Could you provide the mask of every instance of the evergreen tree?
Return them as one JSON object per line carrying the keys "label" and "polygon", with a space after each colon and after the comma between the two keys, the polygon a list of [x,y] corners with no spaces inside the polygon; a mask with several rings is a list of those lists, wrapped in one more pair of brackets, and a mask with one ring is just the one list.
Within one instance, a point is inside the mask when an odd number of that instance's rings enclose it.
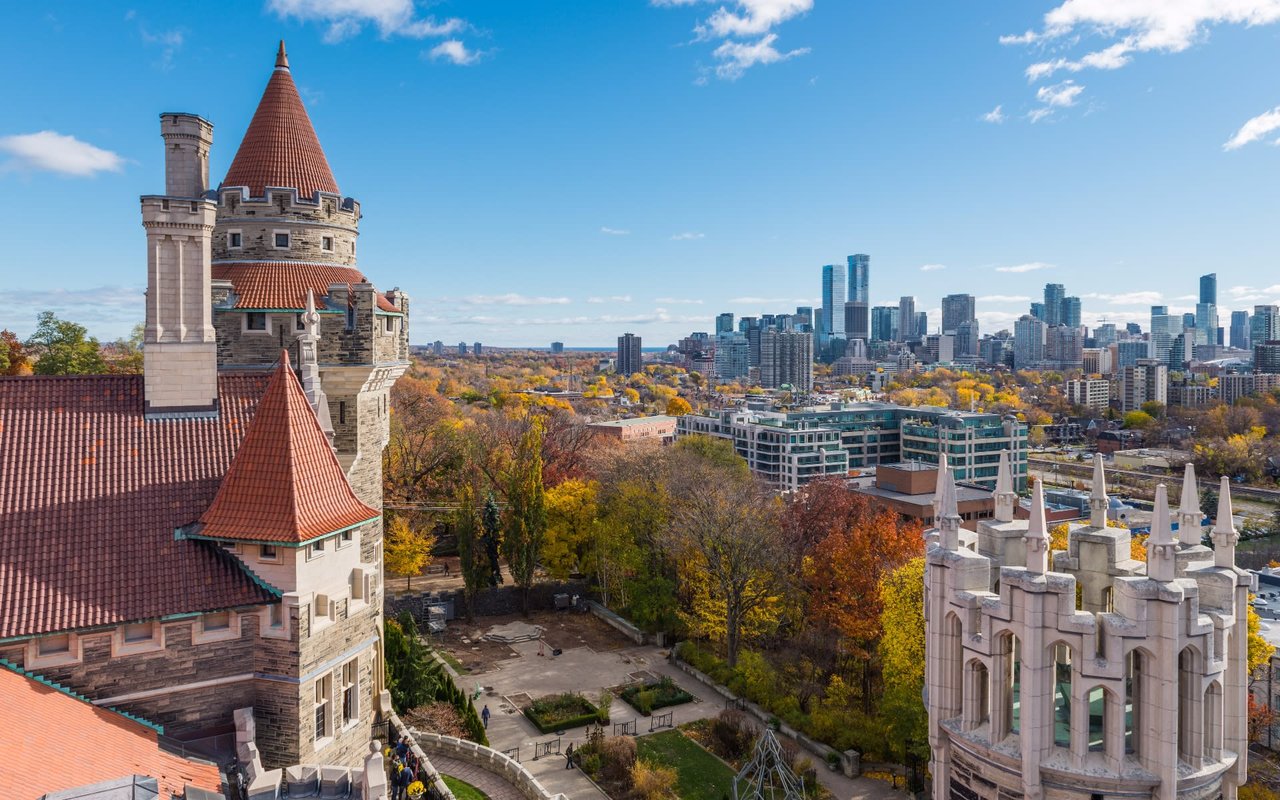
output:
{"label": "evergreen tree", "polygon": [[455,515],[456,536],[462,576],[464,580],[464,596],[467,620],[474,621],[474,600],[480,589],[491,581],[491,567],[484,549],[486,539],[474,502],[474,489],[469,485],[464,485],[460,492],[459,507]]}
{"label": "evergreen tree", "polygon": [[529,614],[529,595],[545,533],[546,521],[544,502],[541,449],[543,428],[540,418],[531,417],[527,429],[522,437],[509,471],[508,480],[507,503],[503,540],[503,550],[514,581],[521,590],[523,614]]}
{"label": "evergreen tree", "polygon": [[501,514],[494,495],[491,491],[487,496],[482,518],[484,552],[488,559],[488,583],[491,588],[503,583],[499,558],[501,522]]}

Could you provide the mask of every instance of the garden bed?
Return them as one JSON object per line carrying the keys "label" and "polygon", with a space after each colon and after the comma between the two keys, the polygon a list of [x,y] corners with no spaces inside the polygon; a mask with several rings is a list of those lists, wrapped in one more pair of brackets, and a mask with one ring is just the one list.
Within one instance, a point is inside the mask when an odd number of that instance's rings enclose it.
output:
{"label": "garden bed", "polygon": [[648,716],[655,710],[695,701],[695,697],[680,687],[670,677],[665,677],[658,681],[628,686],[619,693],[623,700],[643,715]]}
{"label": "garden bed", "polygon": [[604,725],[609,722],[608,718],[600,719],[601,714],[597,707],[580,694],[574,693],[565,693],[539,698],[523,709],[523,713],[541,733],[546,734],[599,722]]}
{"label": "garden bed", "polygon": [[677,773],[677,795],[684,800],[719,800],[732,794],[732,785],[735,773],[727,764],[688,738],[680,730],[670,730],[636,739],[640,759],[674,768]]}

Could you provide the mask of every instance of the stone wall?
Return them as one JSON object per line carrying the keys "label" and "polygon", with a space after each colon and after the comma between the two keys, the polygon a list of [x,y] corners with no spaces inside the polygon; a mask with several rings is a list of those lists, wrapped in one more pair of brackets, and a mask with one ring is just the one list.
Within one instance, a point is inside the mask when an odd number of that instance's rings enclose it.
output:
{"label": "stone wall", "polygon": [[[463,590],[459,589],[449,593],[401,595],[393,598],[389,596],[384,600],[384,607],[387,618],[394,619],[406,609],[413,615],[420,628],[424,630],[429,616],[427,610],[428,606],[440,603],[441,598],[452,599],[454,614],[459,617],[465,615],[465,602]],[[521,593],[518,587],[507,585],[482,590],[475,599],[475,613],[476,617],[500,616],[521,613],[522,609]],[[554,610],[554,594],[578,595],[585,598],[589,595],[586,583],[540,583],[530,588],[530,610]]]}
{"label": "stone wall", "polygon": [[[319,201],[300,201],[295,190],[271,190],[267,198],[249,199],[237,190],[228,188],[220,193],[212,251],[214,260],[294,260],[354,266],[356,261],[355,241],[358,235],[358,224],[361,216],[359,204],[349,198],[343,200],[334,195],[319,194]],[[291,246],[287,252],[273,247],[275,230],[288,230],[291,234]],[[242,247],[234,250],[228,246],[227,233],[238,229],[242,235]],[[322,250],[321,236],[331,236],[335,239],[332,251]]]}

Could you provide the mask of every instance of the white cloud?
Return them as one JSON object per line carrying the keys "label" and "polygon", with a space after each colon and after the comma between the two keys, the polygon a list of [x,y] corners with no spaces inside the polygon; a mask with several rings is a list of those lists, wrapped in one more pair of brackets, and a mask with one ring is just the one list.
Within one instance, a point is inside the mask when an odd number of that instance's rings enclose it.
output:
{"label": "white cloud", "polygon": [[[778,35],[773,31],[776,27],[811,10],[815,0],[730,0],[716,9],[709,17],[696,23],[694,29],[695,41],[720,41],[711,54],[718,62],[714,73],[723,80],[736,80],[753,66],[781,62],[810,52],[808,46],[782,51],[774,47]],[[697,0],[651,0],[652,5],[660,7],[676,7],[697,5]],[[701,86],[707,82],[707,69],[694,81]]]}
{"label": "white cloud", "polygon": [[1235,150],[1260,139],[1280,128],[1280,105],[1272,110],[1254,117],[1245,122],[1235,134],[1223,145],[1223,149],[1227,151]]}
{"label": "white cloud", "polygon": [[1002,109],[1002,105],[997,105],[994,109],[981,116],[983,121],[994,124],[999,124],[1005,122],[1005,116]]}
{"label": "white cloud", "polygon": [[1163,299],[1162,292],[1152,291],[1138,291],[1114,294],[1110,293],[1086,293],[1079,296],[1083,298],[1101,300],[1113,305],[1142,304],[1159,304]]}
{"label": "white cloud", "polygon": [[0,306],[11,310],[18,309],[20,313],[10,313],[3,327],[9,327],[22,338],[34,332],[38,312],[48,310],[54,312],[60,319],[69,320],[86,326],[91,334],[105,341],[126,336],[135,324],[144,321],[145,287],[112,285],[79,289],[16,287],[0,288]]}
{"label": "white cloud", "polygon": [[1102,50],[1087,54],[1077,61],[1062,58],[1036,63],[1028,67],[1025,73],[1028,79],[1033,82],[1049,77],[1061,69],[1074,73],[1089,68],[1104,70],[1120,69],[1131,61],[1132,44],[1128,41],[1122,41]]}
{"label": "white cloud", "polygon": [[101,172],[122,170],[124,159],[116,153],[93,146],[72,136],[46,130],[34,133],[0,137],[0,151],[10,156],[4,167],[9,169],[49,171],[71,176],[86,177]]}
{"label": "white cloud", "polygon": [[185,41],[185,31],[180,28],[176,28],[153,33],[140,23],[139,28],[139,34],[145,44],[160,48],[161,54],[156,66],[165,71],[172,68],[175,55],[182,47]]}
{"label": "white cloud", "polygon": [[357,34],[367,25],[374,25],[383,39],[395,35],[418,39],[448,36],[461,32],[468,27],[466,22],[457,18],[438,21],[431,17],[418,18],[414,0],[269,0],[268,8],[282,19],[293,18],[306,22],[317,22],[328,26],[323,38],[330,43],[341,41]]}
{"label": "white cloud", "polygon": [[470,49],[459,39],[451,39],[442,42],[431,49],[425,54],[433,61],[444,59],[456,65],[466,66],[476,63],[481,58],[481,53]]}
{"label": "white cloud", "polygon": [[1085,87],[1077,84],[1071,79],[1052,86],[1039,87],[1036,94],[1037,100],[1051,107],[1070,107],[1076,104],[1078,98]]}
{"label": "white cloud", "polygon": [[702,305],[705,301],[698,299],[691,299],[668,297],[660,297],[655,299],[655,302],[670,305]]}
{"label": "white cloud", "polygon": [[722,62],[715,69],[717,76],[723,79],[735,80],[741,77],[747,69],[758,64],[768,64],[786,60],[810,52],[808,47],[794,49],[784,53],[776,49],[773,45],[778,35],[771,33],[752,43],[742,43],[734,41],[725,41],[713,51],[713,55]]}
{"label": "white cloud", "polygon": [[566,297],[527,296],[516,293],[507,293],[500,295],[471,295],[463,298],[463,302],[472,305],[534,306],[549,305],[566,305],[570,303],[570,299]]}
{"label": "white cloud", "polygon": [[600,229],[600,233],[614,236],[621,236],[630,235],[631,231],[624,229],[618,229],[602,226]]}
{"label": "white cloud", "polygon": [[705,234],[700,232],[683,232],[673,235],[669,238],[674,241],[681,241],[696,240],[705,238]]}
{"label": "white cloud", "polygon": [[614,295],[616,296],[598,297],[600,296],[587,298],[586,302],[592,304],[619,303],[628,303],[632,302],[632,295]]}
{"label": "white cloud", "polygon": [[925,264],[920,267],[920,271],[927,272],[945,270],[946,266],[942,264]]}
{"label": "white cloud", "polygon": [[1007,303],[1028,302],[1032,299],[1028,296],[1014,295],[1004,295],[995,294],[977,297],[977,302]]}
{"label": "white cloud", "polygon": [[1036,123],[1053,115],[1055,109],[1048,107],[1039,107],[1041,108],[1032,109],[1026,116],[1032,123]]}
{"label": "white cloud", "polygon": [[1042,262],[1030,262],[1022,264],[996,267],[994,271],[1005,273],[1024,273],[1048,269],[1052,269],[1054,265]]}

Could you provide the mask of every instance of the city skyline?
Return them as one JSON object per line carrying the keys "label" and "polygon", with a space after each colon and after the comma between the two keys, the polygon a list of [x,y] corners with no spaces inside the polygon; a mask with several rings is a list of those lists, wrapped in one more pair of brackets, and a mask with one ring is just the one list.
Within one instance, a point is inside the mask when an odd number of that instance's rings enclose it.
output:
{"label": "city skyline", "polygon": [[[1273,72],[1280,57],[1270,46],[1280,14],[1261,0],[1235,18],[1169,10],[1154,1],[1100,34],[1086,11],[1068,15],[1060,1],[991,10],[936,4],[930,27],[902,8],[857,8],[824,0],[726,2],[723,6],[669,0],[616,4],[606,15],[574,3],[555,18],[516,3],[337,5],[317,0],[271,0],[215,10],[142,2],[128,10],[83,3],[14,9],[3,39],[13,57],[28,66],[0,132],[0,185],[16,236],[3,267],[5,308],[0,324],[27,336],[43,308],[86,325],[103,340],[123,336],[143,315],[137,267],[145,258],[121,209],[162,175],[151,141],[157,109],[192,110],[215,122],[212,173],[220,181],[254,107],[243,99],[261,90],[260,54],[286,38],[306,104],[343,192],[361,201],[377,231],[360,255],[374,281],[396,275],[416,304],[412,341],[483,341],[501,345],[605,346],[628,329],[657,344],[713,326],[716,313],[755,314],[821,305],[816,270],[859,252],[872,254],[871,307],[913,294],[936,330],[943,295],[973,293],[983,332],[1010,328],[1047,281],[1077,286],[1083,323],[1147,321],[1150,305],[1168,305],[1172,314],[1196,312],[1198,275],[1217,272],[1217,319],[1280,299],[1268,234],[1278,204],[1258,175],[1276,164],[1277,89],[1235,77]],[[55,208],[98,207],[68,237]],[[1177,188],[1189,184],[1211,201],[1190,204]],[[854,53],[845,44],[850,30],[868,43]],[[856,122],[860,134],[852,149],[846,131]],[[228,27],[255,33],[227,40]]]}

